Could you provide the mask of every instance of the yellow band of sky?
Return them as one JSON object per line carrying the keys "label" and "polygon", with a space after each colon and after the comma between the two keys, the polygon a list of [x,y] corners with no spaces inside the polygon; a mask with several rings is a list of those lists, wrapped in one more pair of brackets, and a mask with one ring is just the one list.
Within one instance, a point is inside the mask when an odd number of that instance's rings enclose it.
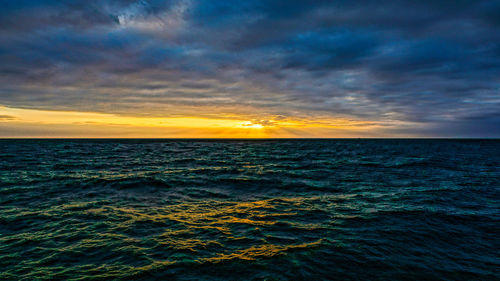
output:
{"label": "yellow band of sky", "polygon": [[244,117],[238,118],[209,118],[192,116],[176,117],[148,117],[126,116],[104,113],[100,113],[69,111],[58,111],[31,109],[25,109],[0,106],[0,137],[83,137],[94,138],[105,137],[150,138],[284,138],[307,137],[357,137],[361,135],[378,137],[372,133],[376,128],[380,128],[382,124],[376,122],[348,120],[339,118],[303,119],[281,118],[274,120],[272,116],[263,120],[252,120]]}

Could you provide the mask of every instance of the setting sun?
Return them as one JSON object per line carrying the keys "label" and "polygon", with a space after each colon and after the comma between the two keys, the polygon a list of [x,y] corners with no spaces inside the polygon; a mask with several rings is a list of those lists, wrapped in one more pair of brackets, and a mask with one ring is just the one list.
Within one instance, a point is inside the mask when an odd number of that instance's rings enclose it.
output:
{"label": "setting sun", "polygon": [[260,129],[264,127],[263,125],[256,123],[254,123],[250,121],[245,121],[247,122],[244,122],[240,125],[244,128],[251,129]]}

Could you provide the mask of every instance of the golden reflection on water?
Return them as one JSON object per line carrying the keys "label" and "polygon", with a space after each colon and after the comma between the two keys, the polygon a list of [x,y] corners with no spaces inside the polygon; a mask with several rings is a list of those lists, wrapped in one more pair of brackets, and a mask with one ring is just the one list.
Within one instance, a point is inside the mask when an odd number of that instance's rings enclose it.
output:
{"label": "golden reflection on water", "polygon": [[[212,262],[216,263],[228,260],[238,259],[245,260],[254,260],[258,258],[266,258],[278,255],[292,249],[312,248],[320,245],[321,239],[309,243],[286,244],[271,244],[264,239],[244,236],[253,231],[259,232],[264,227],[275,226],[278,222],[285,223],[290,227],[303,230],[319,228],[317,224],[289,222],[285,218],[290,218],[298,214],[289,210],[281,211],[277,209],[277,205],[297,206],[306,199],[302,198],[281,198],[283,199],[261,200],[246,202],[219,202],[211,201],[207,202],[185,203],[176,205],[143,209],[109,206],[88,209],[85,212],[94,216],[102,216],[115,218],[121,221],[115,225],[115,231],[132,228],[138,223],[156,223],[164,227],[160,233],[155,233],[154,241],[163,247],[179,251],[187,251],[195,255],[201,251],[209,249],[218,249],[209,256],[205,254],[199,256],[196,261],[202,263]],[[248,243],[248,247],[228,247],[227,241],[246,241],[244,240],[260,241],[258,245]],[[216,232],[219,239],[202,239],[198,233],[211,230]],[[238,229],[238,224],[246,227],[243,231]]]}
{"label": "golden reflection on water", "polygon": [[272,257],[281,254],[286,251],[293,249],[308,248],[319,246],[322,240],[320,239],[316,241],[311,243],[306,243],[295,245],[274,245],[270,244],[257,246],[252,246],[243,250],[239,250],[233,253],[229,254],[219,254],[215,257],[205,258],[201,261],[216,263],[234,259],[249,260],[255,260],[258,258]]}
{"label": "golden reflection on water", "polygon": [[[309,203],[320,198],[281,198],[246,202],[219,201],[215,200],[186,202],[180,204],[148,206],[144,204],[130,207],[115,206],[105,202],[72,202],[43,209],[26,209],[20,208],[8,215],[5,219],[20,220],[35,218],[50,221],[46,228],[30,233],[20,233],[0,238],[0,244],[12,245],[16,243],[35,243],[43,246],[40,251],[44,249],[50,250],[52,254],[37,260],[26,261],[25,267],[38,268],[30,277],[37,278],[51,271],[57,273],[59,269],[45,266],[64,259],[66,255],[87,255],[87,260],[100,253],[114,253],[121,258],[130,257],[119,265],[74,265],[71,270],[88,272],[103,278],[111,278],[115,276],[134,276],[143,272],[156,271],[187,262],[197,264],[218,263],[234,260],[258,260],[283,255],[292,250],[312,249],[321,245],[322,239],[318,236],[301,239],[300,234],[324,228],[326,226],[299,219],[299,214],[314,209],[315,203]],[[279,234],[284,230],[287,234]]]}

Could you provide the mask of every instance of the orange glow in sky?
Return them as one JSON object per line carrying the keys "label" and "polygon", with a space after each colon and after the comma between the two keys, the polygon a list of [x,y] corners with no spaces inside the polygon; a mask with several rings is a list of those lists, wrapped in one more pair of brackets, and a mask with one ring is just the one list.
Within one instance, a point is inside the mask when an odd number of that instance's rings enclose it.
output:
{"label": "orange glow in sky", "polygon": [[160,117],[126,116],[102,113],[67,111],[54,111],[0,107],[0,137],[64,137],[87,138],[239,138],[284,138],[307,137],[355,137],[365,133],[368,137],[376,137],[381,136],[372,133],[383,125],[373,122],[342,119],[281,119],[274,120],[272,116],[264,120],[252,120],[244,117],[210,118],[193,116],[177,117]]}

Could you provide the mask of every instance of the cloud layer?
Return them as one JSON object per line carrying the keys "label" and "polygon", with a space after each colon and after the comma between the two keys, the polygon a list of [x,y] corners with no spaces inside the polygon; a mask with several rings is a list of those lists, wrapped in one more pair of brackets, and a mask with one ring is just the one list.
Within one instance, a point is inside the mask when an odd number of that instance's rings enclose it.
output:
{"label": "cloud layer", "polygon": [[353,120],[369,120],[383,125],[380,130],[389,135],[500,137],[500,1],[367,1],[257,1],[197,1],[193,0],[147,1],[88,0],[84,1],[20,1],[3,1],[0,13],[0,104],[8,107],[100,112],[125,115],[165,117],[190,116],[225,118],[238,115],[265,122],[282,118],[313,120],[320,118],[345,118]]}

